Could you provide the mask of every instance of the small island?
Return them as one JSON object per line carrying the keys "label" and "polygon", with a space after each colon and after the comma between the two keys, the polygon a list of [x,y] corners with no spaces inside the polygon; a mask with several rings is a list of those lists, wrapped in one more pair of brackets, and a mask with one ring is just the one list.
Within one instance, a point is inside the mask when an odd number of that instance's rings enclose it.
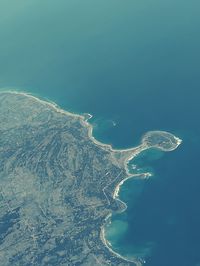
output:
{"label": "small island", "polygon": [[[114,212],[124,210],[125,204],[118,199],[117,194],[119,187],[126,179],[134,176],[129,173],[127,165],[130,160],[143,150],[151,148],[156,148],[166,151],[173,151],[182,141],[168,132],[160,131],[152,131],[145,134],[139,146],[129,149],[120,150],[114,149],[109,145],[103,144],[94,139],[92,135],[92,127],[89,122],[90,115],[79,115],[70,113],[61,109],[57,105],[25,93],[8,91],[0,93],[0,130],[1,134],[0,143],[0,255],[1,265],[7,266],[30,265],[47,266],[110,265],[117,266],[134,265],[138,266],[143,263],[138,259],[130,261],[122,257],[110,248],[104,236],[104,228],[107,218]],[[137,178],[143,178],[150,173],[137,174]]]}

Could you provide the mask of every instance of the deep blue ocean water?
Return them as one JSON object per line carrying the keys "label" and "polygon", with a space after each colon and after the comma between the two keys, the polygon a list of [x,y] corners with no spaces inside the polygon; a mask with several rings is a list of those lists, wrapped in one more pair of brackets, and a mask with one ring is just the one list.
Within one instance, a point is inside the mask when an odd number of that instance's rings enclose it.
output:
{"label": "deep blue ocean water", "polygon": [[24,90],[57,102],[62,108],[80,113],[87,112],[93,114],[94,134],[99,140],[109,143],[118,148],[130,147],[138,144],[142,135],[149,130],[166,130],[183,139],[182,145],[175,151],[163,155],[152,150],[140,155],[135,162],[142,169],[148,169],[155,175],[147,181],[129,180],[122,186],[120,196],[128,205],[127,211],[122,214],[114,216],[108,235],[114,249],[123,255],[145,257],[147,266],[200,266],[200,178],[199,171],[200,125],[199,121],[200,111],[200,30],[200,2],[196,0],[185,1],[175,0],[162,1],[158,0],[139,1],[135,0],[120,1],[116,0],[58,0],[28,0],[0,0],[0,87]]}

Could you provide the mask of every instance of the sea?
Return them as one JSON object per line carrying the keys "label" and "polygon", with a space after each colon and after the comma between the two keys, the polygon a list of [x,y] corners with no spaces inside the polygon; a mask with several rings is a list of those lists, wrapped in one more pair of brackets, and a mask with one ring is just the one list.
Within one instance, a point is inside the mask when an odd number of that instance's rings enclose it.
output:
{"label": "sea", "polygon": [[153,175],[147,180],[130,179],[121,186],[119,196],[127,205],[126,212],[113,214],[111,221],[106,227],[106,237],[116,252],[128,258],[135,257],[144,259],[147,266],[200,266],[200,176],[199,171],[200,161],[199,157],[200,145],[200,18],[200,1],[162,0],[55,0],[0,0],[0,88],[25,91],[55,102],[64,109],[78,113],[91,113],[95,137],[102,142],[112,144],[114,148],[127,148],[139,145],[142,135],[151,130],[162,130],[170,132],[183,140],[182,144],[175,151],[165,153],[154,150],[149,150],[138,155],[129,165],[130,171],[150,171]]}

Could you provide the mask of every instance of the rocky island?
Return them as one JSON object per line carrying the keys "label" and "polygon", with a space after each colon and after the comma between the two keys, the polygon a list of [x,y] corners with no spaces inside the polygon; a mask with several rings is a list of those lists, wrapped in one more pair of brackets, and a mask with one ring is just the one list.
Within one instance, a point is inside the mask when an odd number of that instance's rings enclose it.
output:
{"label": "rocky island", "polygon": [[[12,92],[0,92],[0,99],[0,229],[0,266],[27,266],[34,265],[43,266],[114,265],[141,265],[141,261],[137,259],[130,261],[113,252],[106,242],[103,228],[106,222],[106,218],[114,212],[124,210],[125,204],[118,199],[116,191],[124,180],[132,176],[129,172],[127,167],[128,161],[140,152],[152,147],[167,151],[175,150],[181,141],[170,133],[161,131],[150,131],[142,138],[141,145],[131,149],[115,150],[109,145],[102,144],[92,137],[92,127],[88,121],[89,116],[72,114],[62,110],[54,104],[24,93]],[[149,173],[144,173],[137,176],[143,178]]]}

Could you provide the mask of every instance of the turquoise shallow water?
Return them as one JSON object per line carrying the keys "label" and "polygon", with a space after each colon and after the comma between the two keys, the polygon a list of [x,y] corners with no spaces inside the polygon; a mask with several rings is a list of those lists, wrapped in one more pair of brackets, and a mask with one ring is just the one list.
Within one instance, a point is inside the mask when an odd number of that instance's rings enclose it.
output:
{"label": "turquoise shallow water", "polygon": [[[197,266],[200,262],[199,228],[200,220],[199,196],[200,184],[199,174],[200,126],[199,122],[200,108],[200,72],[200,38],[199,31],[200,19],[199,14],[200,2],[196,0],[187,1],[173,0],[166,1],[156,0],[143,1],[95,0],[60,0],[56,2],[52,0],[35,0],[25,1],[1,0],[0,5],[0,33],[1,37],[0,50],[0,88],[11,87],[25,90],[57,102],[63,108],[76,112],[88,112],[94,115],[93,123],[95,127],[94,133],[97,138],[118,147],[130,147],[138,144],[142,135],[149,130],[167,130],[183,139],[183,144],[174,152],[157,155],[148,151],[143,157],[137,158],[138,167],[152,171],[155,175],[147,181],[127,181],[122,187],[120,196],[128,205],[127,212],[114,217],[110,239],[115,249],[126,256],[145,256],[148,266]],[[112,231],[116,232],[113,236]]]}

